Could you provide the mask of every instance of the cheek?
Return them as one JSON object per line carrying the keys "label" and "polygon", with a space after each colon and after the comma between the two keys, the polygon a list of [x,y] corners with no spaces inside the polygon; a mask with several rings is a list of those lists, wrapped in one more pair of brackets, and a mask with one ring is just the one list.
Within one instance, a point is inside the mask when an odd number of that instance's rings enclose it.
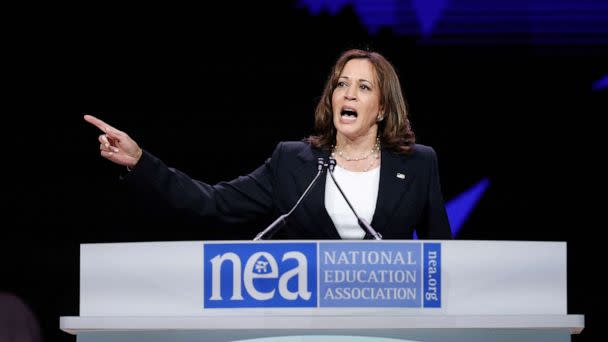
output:
{"label": "cheek", "polygon": [[366,117],[370,120],[375,119],[378,113],[378,107],[374,105],[370,105],[366,107]]}
{"label": "cheek", "polygon": [[331,99],[332,107],[333,108],[334,108],[338,105],[338,101],[339,95],[338,97],[337,92],[334,92],[332,95]]}
{"label": "cheek", "polygon": [[375,117],[376,116],[377,116],[380,110],[380,106],[377,99],[373,99],[370,103],[368,107],[367,106],[368,112],[369,114]]}

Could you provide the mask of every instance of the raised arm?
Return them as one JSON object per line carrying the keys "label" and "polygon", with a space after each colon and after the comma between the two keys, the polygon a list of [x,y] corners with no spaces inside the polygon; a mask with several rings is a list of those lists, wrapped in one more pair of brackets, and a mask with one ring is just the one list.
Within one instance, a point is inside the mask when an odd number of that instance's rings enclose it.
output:
{"label": "raised arm", "polygon": [[99,128],[105,134],[101,134],[98,138],[100,145],[100,152],[101,156],[117,164],[133,168],[138,162],[141,157],[143,152],[136,142],[125,133],[113,127],[101,120],[91,115],[84,115],[84,120]]}
{"label": "raised arm", "polygon": [[106,133],[99,136],[101,156],[119,165],[128,166],[132,171],[123,175],[122,180],[138,188],[155,193],[168,202],[173,208],[188,211],[202,217],[215,217],[227,222],[244,222],[265,215],[271,214],[274,208],[273,195],[273,179],[278,159],[279,147],[275,152],[274,164],[268,161],[251,173],[237,178],[229,182],[223,182],[213,185],[194,179],[188,175],[166,165],[160,160],[147,151],[143,151],[134,140],[125,133],[90,115],[85,115],[84,119]]}

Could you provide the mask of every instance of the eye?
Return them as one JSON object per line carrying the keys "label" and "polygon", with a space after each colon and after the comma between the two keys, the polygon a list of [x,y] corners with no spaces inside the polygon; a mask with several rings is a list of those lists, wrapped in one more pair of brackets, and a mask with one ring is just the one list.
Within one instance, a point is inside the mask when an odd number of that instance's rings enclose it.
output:
{"label": "eye", "polygon": [[366,90],[368,91],[372,89],[368,86],[369,85],[364,84],[362,84],[358,87],[362,90]]}
{"label": "eye", "polygon": [[337,83],[337,87],[343,87],[347,86],[346,82],[342,81],[340,81]]}

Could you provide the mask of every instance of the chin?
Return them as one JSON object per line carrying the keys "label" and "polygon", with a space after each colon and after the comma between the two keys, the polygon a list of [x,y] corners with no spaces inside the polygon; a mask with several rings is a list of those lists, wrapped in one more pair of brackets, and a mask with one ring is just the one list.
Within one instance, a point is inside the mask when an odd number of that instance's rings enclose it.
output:
{"label": "chin", "polygon": [[343,127],[336,129],[338,133],[350,139],[351,139],[358,136],[358,134],[356,134],[360,131],[354,127],[351,129],[350,127],[346,129]]}

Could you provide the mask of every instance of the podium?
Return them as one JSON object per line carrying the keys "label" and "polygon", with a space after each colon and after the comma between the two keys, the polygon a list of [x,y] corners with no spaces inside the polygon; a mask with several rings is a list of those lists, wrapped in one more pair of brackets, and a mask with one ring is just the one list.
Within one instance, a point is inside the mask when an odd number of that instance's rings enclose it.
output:
{"label": "podium", "polygon": [[567,275],[566,242],[386,240],[382,241],[212,241],[82,244],[80,252],[80,317],[60,317],[60,329],[77,336],[77,342],[134,341],[325,341],[519,341],[569,341],[584,328],[584,316],[567,314]]}

